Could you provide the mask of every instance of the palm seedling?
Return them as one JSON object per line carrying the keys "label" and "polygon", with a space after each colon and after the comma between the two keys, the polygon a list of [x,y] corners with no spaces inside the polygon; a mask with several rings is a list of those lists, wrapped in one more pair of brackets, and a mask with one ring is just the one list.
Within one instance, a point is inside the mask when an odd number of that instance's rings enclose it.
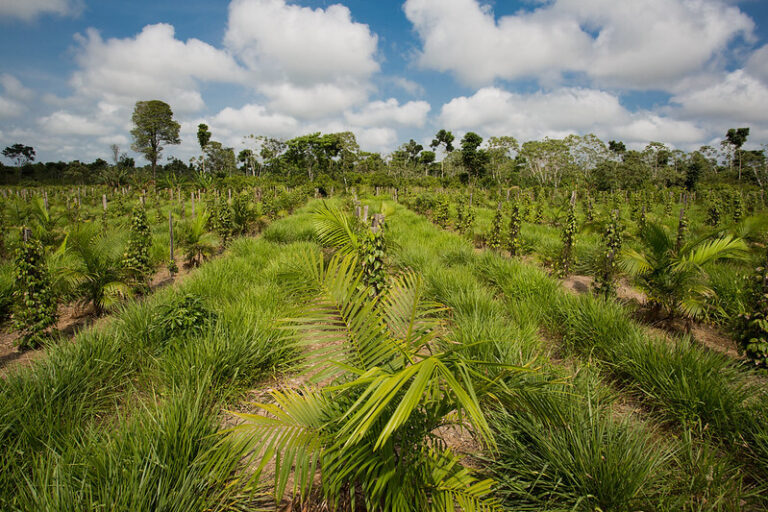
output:
{"label": "palm seedling", "polygon": [[404,273],[392,281],[384,293],[373,298],[362,284],[355,255],[336,253],[326,265],[320,251],[305,251],[284,274],[290,290],[304,307],[287,326],[306,349],[306,385],[300,388],[271,392],[273,403],[255,404],[265,414],[238,414],[246,422],[232,430],[232,435],[249,443],[256,458],[257,478],[267,464],[274,462],[275,498],[281,500],[293,475],[293,495],[307,503],[319,473],[319,492],[332,509],[342,504],[354,509],[399,511],[488,510],[497,508],[490,494],[492,481],[477,479],[434,432],[442,426],[457,425],[468,428],[488,448],[495,444],[480,405],[481,400],[502,387],[502,377],[492,380],[477,371],[478,363],[465,361],[459,348],[444,349],[438,334],[439,321],[435,317],[442,307],[424,300],[424,286],[416,274]]}
{"label": "palm seedling", "polygon": [[715,295],[714,290],[709,286],[705,266],[717,260],[741,258],[746,255],[747,247],[742,239],[729,235],[721,237],[706,237],[684,243],[678,248],[676,239],[669,234],[664,226],[649,222],[638,236],[643,248],[639,251],[629,248],[623,250],[621,264],[623,270],[637,278],[637,282],[647,295],[649,304],[655,316],[664,318],[681,317],[689,319],[701,318],[709,312],[708,300]]}
{"label": "palm seedling", "polygon": [[105,234],[94,225],[84,224],[76,227],[70,232],[65,242],[68,252],[75,258],[65,263],[63,270],[75,295],[82,305],[91,305],[96,315],[101,315],[111,306],[130,294],[130,287],[126,281],[122,266],[123,252],[120,244],[115,243],[114,239]]}
{"label": "palm seedling", "polygon": [[185,223],[181,223],[178,235],[178,245],[186,254],[186,267],[196,267],[209,258],[215,253],[218,245],[218,240],[215,235],[207,230],[210,215],[205,211],[199,211],[196,216]]}

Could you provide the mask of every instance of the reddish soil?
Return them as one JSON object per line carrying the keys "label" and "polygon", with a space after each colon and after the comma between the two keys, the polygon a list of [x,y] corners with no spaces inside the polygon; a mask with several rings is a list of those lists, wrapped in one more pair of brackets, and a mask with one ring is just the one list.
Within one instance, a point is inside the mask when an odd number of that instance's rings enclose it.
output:
{"label": "reddish soil", "polygon": [[[30,366],[33,362],[46,354],[48,348],[44,346],[35,349],[21,350],[17,347],[18,333],[12,330],[10,322],[0,328],[0,379],[15,368]],[[51,330],[52,334],[57,335],[62,341],[71,342],[80,330],[91,325],[108,321],[111,317],[107,316],[99,317],[94,316],[92,311],[83,309],[74,304],[63,304],[58,306],[58,320]],[[165,266],[154,274],[150,282],[151,291],[167,286],[182,279],[192,271],[180,265],[179,272],[173,279]]]}

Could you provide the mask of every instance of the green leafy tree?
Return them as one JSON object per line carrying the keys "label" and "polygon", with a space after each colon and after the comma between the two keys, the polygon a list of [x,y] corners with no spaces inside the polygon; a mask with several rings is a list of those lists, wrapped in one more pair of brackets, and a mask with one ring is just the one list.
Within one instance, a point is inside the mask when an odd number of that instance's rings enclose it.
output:
{"label": "green leafy tree", "polygon": [[133,138],[132,150],[142,153],[152,166],[152,178],[156,181],[156,174],[157,162],[164,148],[162,144],[177,144],[181,142],[179,136],[180,124],[173,119],[173,113],[169,105],[159,100],[152,100],[148,101],[138,101],[135,105],[132,117],[134,128],[130,131]]}
{"label": "green leafy tree", "polygon": [[741,148],[746,142],[750,132],[750,128],[747,127],[743,128],[732,128],[727,131],[725,141],[737,158],[739,163],[738,172],[738,179],[741,180],[742,168]]}
{"label": "green leafy tree", "polygon": [[215,227],[218,234],[224,247],[228,246],[231,240],[235,230],[235,226],[234,222],[232,208],[223,196],[219,200],[216,209],[216,214]]}
{"label": "green leafy tree", "polygon": [[472,185],[485,174],[489,158],[487,152],[479,148],[483,141],[482,137],[473,132],[468,132],[463,138],[461,142],[461,159],[464,167],[469,176],[470,182]]}
{"label": "green leafy tree", "polygon": [[497,209],[492,222],[491,230],[488,236],[487,246],[491,249],[497,251],[502,249],[504,245],[503,240],[503,215],[500,205]]}
{"label": "green leafy tree", "polygon": [[385,230],[385,223],[382,217],[378,222],[376,229],[366,229],[360,239],[359,257],[362,274],[362,285],[368,288],[369,292],[372,297],[378,297],[385,291],[387,284],[387,275],[385,265],[386,247]]}
{"label": "green leafy tree", "polygon": [[13,325],[20,335],[18,343],[20,348],[33,348],[40,344],[45,330],[56,322],[57,316],[57,303],[55,294],[53,289],[51,276],[46,262],[42,244],[37,240],[30,238],[25,241],[22,233],[22,240],[17,247],[14,267],[16,286],[13,294],[14,300]]}
{"label": "green leafy tree", "polygon": [[618,213],[618,211],[614,210],[605,228],[603,235],[603,253],[600,260],[597,273],[595,277],[593,292],[597,295],[607,299],[615,295],[616,287],[615,283],[623,240],[621,222]]}
{"label": "green leafy tree", "polygon": [[569,275],[573,261],[573,248],[574,240],[577,228],[576,222],[575,203],[575,195],[573,195],[569,203],[567,215],[561,236],[563,244],[559,258],[557,268],[557,272],[560,277],[565,277]]}
{"label": "green leafy tree", "polygon": [[430,142],[430,147],[435,151],[442,148],[444,154],[441,160],[441,178],[444,177],[445,157],[453,152],[454,148],[453,143],[455,139],[454,135],[451,132],[441,128],[436,134],[434,139]]}
{"label": "green leafy tree", "polygon": [[201,149],[202,156],[201,158],[202,172],[205,173],[206,172],[205,165],[205,159],[206,149],[211,139],[212,135],[207,124],[201,122],[198,126],[197,137],[199,145]]}
{"label": "green leafy tree", "polygon": [[639,240],[642,246],[641,250],[625,248],[622,254],[621,266],[629,274],[636,277],[638,284],[646,294],[652,310],[656,316],[666,318],[681,317],[692,319],[704,317],[710,309],[709,301],[716,293],[708,284],[708,277],[704,269],[707,264],[723,259],[741,259],[746,255],[747,247],[743,240],[730,235],[718,238],[702,238],[685,243],[678,250],[676,241],[671,237],[663,225],[648,223],[640,234]]}
{"label": "green leafy tree", "polygon": [[2,155],[14,161],[17,167],[21,167],[35,160],[36,153],[33,147],[17,143],[3,149]]}

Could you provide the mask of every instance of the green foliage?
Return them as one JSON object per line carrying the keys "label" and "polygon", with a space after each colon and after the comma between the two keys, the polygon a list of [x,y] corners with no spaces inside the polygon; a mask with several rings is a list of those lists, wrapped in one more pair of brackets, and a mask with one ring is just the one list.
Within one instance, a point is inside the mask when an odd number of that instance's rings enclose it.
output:
{"label": "green foliage", "polygon": [[381,295],[385,290],[387,283],[387,276],[384,259],[386,255],[385,222],[381,220],[376,231],[372,229],[365,229],[360,239],[360,245],[358,250],[360,264],[362,271],[362,284],[369,289],[370,293],[374,297]]}
{"label": "green foliage", "polygon": [[123,254],[121,247],[115,240],[102,232],[94,224],[82,224],[71,230],[67,240],[67,251],[74,256],[74,260],[68,262],[63,270],[74,294],[82,305],[90,304],[97,315],[103,314],[107,309],[130,294],[130,287],[126,281],[122,266]]}
{"label": "green foliage", "polygon": [[734,195],[731,208],[732,208],[732,218],[734,223],[739,223],[743,219],[744,215],[744,202],[741,193],[737,192]]}
{"label": "green foliage", "polygon": [[520,236],[521,224],[521,219],[520,208],[517,203],[514,203],[511,208],[509,228],[509,234],[507,242],[507,248],[512,256],[516,256],[520,254],[522,242]]}
{"label": "green foliage", "polygon": [[457,228],[459,232],[466,235],[470,235],[472,232],[475,220],[475,211],[473,207],[468,204],[463,211],[463,214],[461,220],[457,222]]}
{"label": "green foliage", "polygon": [[[490,420],[499,447],[498,454],[487,462],[491,476],[498,480],[498,492],[509,510],[539,511],[544,510],[610,510],[615,511],[646,510],[644,503],[656,504],[659,495],[649,499],[660,482],[659,472],[671,454],[663,444],[653,440],[652,435],[628,419],[621,420],[610,414],[610,399],[602,396],[584,376],[578,375],[572,386],[555,386],[549,391],[522,394],[519,400],[511,401],[506,408],[492,414]],[[647,449],[652,443],[655,449]]]}
{"label": "green foliage", "polygon": [[568,211],[561,236],[562,242],[562,249],[558,260],[556,272],[561,277],[569,276],[573,262],[573,248],[574,238],[577,230],[575,209],[574,202],[570,201]]}
{"label": "green foliage", "polygon": [[132,285],[139,290],[144,291],[148,290],[148,281],[153,271],[150,256],[150,249],[152,245],[152,235],[145,208],[141,205],[137,205],[134,209],[132,215],[129,234],[125,252],[123,258],[123,266],[126,272],[127,278]]}
{"label": "green foliage", "polygon": [[493,250],[498,251],[504,247],[503,236],[503,214],[501,208],[498,207],[494,216],[491,230],[488,236],[487,247]]}
{"label": "green foliage", "polygon": [[275,494],[278,502],[285,493],[291,474],[302,503],[308,501],[316,470],[322,474],[321,491],[332,509],[346,503],[354,510],[358,493],[365,509],[400,511],[452,510],[457,506],[466,511],[496,509],[490,494],[492,481],[478,479],[459,463],[459,457],[435,440],[431,432],[461,416],[485,445],[494,444],[479,401],[500,384],[484,380],[454,351],[435,351],[438,306],[425,301],[423,284],[410,272],[394,280],[380,299],[372,301],[368,292],[359,288],[360,280],[355,257],[335,255],[327,266],[318,252],[303,253],[292,269],[291,292],[305,305],[302,316],[293,322],[300,341],[311,344],[317,333],[339,341],[313,350],[306,356],[309,382],[332,382],[324,388],[307,387],[271,392],[274,403],[257,404],[266,414],[238,414],[246,423],[234,428],[234,435],[247,437],[255,451],[257,476],[268,462],[275,462]]}
{"label": "green foliage", "polygon": [[163,345],[170,339],[190,335],[198,334],[215,319],[215,315],[204,303],[200,296],[186,292],[173,297],[173,299],[162,304],[153,311],[150,327],[150,332],[153,338]]}
{"label": "green foliage", "polygon": [[234,233],[235,227],[232,209],[226,198],[222,195],[219,199],[216,208],[215,229],[224,247],[228,246]]}
{"label": "green foliage", "polygon": [[21,240],[16,250],[15,261],[15,275],[16,286],[13,297],[15,306],[13,316],[14,329],[19,332],[19,347],[24,348],[31,348],[39,345],[47,328],[54,324],[57,318],[57,301],[53,291],[51,277],[46,263],[42,245],[37,239]]}
{"label": "green foliage", "polygon": [[157,162],[163,149],[162,144],[180,144],[179,136],[180,124],[173,119],[173,113],[169,105],[159,100],[141,101],[136,102],[132,116],[134,127],[131,131],[133,142],[131,147],[135,151],[143,154],[152,166],[152,175],[155,179]]}
{"label": "green foliage", "polygon": [[449,224],[450,220],[450,215],[449,202],[448,198],[446,194],[438,195],[435,207],[433,213],[434,222],[438,224],[441,228],[447,228]]}
{"label": "green foliage", "polygon": [[217,250],[218,240],[215,235],[207,230],[207,226],[210,216],[206,210],[198,211],[195,217],[186,222],[180,224],[178,232],[178,245],[186,253],[186,267],[196,267],[206,260],[212,257]]}
{"label": "green foliage", "polygon": [[752,363],[761,368],[768,368],[768,256],[760,266],[756,268],[752,277],[747,284],[747,292],[744,306],[746,310],[740,313],[733,321],[733,331],[740,348],[746,355]]}
{"label": "green foliage", "polygon": [[648,296],[648,300],[657,314],[662,314],[668,317],[680,316],[688,318],[700,318],[706,315],[711,307],[709,301],[715,294],[707,282],[707,276],[704,270],[705,265],[721,259],[736,259],[744,257],[747,247],[743,240],[729,235],[719,238],[703,238],[686,243],[677,249],[675,243],[662,225],[649,223],[640,233],[641,251],[629,248],[624,248],[621,264],[624,270],[637,278],[638,283]]}
{"label": "green foliage", "polygon": [[618,269],[618,263],[623,241],[622,232],[622,226],[617,212],[613,211],[605,229],[603,236],[603,252],[597,273],[595,277],[593,292],[597,295],[607,299],[615,295],[616,288],[615,281]]}
{"label": "green foliage", "polygon": [[707,213],[706,224],[710,226],[717,226],[720,224],[722,213],[722,207],[721,202],[719,196],[712,199],[708,208]]}

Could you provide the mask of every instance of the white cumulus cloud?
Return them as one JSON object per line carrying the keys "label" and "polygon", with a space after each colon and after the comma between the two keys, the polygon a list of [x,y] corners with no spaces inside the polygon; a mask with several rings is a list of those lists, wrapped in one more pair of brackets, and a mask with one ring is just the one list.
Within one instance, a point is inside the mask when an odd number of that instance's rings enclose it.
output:
{"label": "white cumulus cloud", "polygon": [[44,14],[52,14],[62,16],[77,16],[82,12],[84,5],[83,0],[0,0],[0,18],[16,18],[25,21],[30,21]]}
{"label": "white cumulus cloud", "polygon": [[452,72],[464,83],[476,86],[491,84],[494,79],[517,79],[531,77],[550,83],[557,80],[564,72],[580,72],[600,83],[633,89],[667,88],[688,75],[701,69],[725,50],[730,41],[740,36],[751,38],[755,23],[737,8],[721,0],[554,0],[530,11],[523,11],[496,19],[490,7],[475,0],[407,0],[403,8],[423,43],[418,62],[425,68]]}
{"label": "white cumulus cloud", "polygon": [[226,51],[218,49],[197,39],[190,39],[186,42],[176,39],[173,25],[161,24],[147,25],[136,37],[103,40],[97,30],[89,29],[84,36],[76,36],[80,46],[76,58],[81,68],[73,75],[71,83],[78,94],[104,99],[123,105],[133,105],[138,100],[161,99],[171,104],[176,110],[189,112],[198,110],[204,106],[198,82],[202,81],[225,82],[244,82],[245,72]]}
{"label": "white cumulus cloud", "polygon": [[411,126],[420,127],[424,125],[428,114],[431,108],[428,102],[422,101],[409,101],[401,106],[396,98],[391,98],[385,101],[375,101],[368,104],[363,108],[355,112],[346,112],[345,117],[351,123],[358,126],[371,126],[392,125]]}
{"label": "white cumulus cloud", "polygon": [[501,135],[511,135],[521,140],[532,140],[547,137],[564,137],[570,134],[581,134],[594,133],[603,138],[623,138],[627,143],[639,145],[658,139],[674,144],[692,144],[705,138],[705,132],[691,122],[660,116],[649,111],[630,112],[620,104],[618,97],[605,91],[577,88],[564,88],[552,91],[529,94],[514,93],[494,87],[487,87],[468,97],[458,97],[443,105],[439,120],[446,128],[464,131],[475,131],[484,136]]}

